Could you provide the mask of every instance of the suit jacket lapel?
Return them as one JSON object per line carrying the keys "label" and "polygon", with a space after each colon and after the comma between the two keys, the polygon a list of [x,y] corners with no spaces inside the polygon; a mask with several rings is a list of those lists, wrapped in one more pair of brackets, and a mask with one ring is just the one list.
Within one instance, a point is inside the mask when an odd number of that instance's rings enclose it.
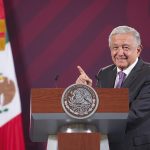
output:
{"label": "suit jacket lapel", "polygon": [[143,64],[143,61],[140,59],[139,59],[136,65],[132,70],[124,82],[122,86],[122,87],[126,87],[124,88],[129,87],[130,87],[130,86],[134,81],[137,77],[138,75],[138,73],[136,73],[140,71]]}
{"label": "suit jacket lapel", "polygon": [[108,87],[112,87],[113,89],[115,82],[117,71],[117,67],[113,67],[115,68],[111,71],[113,72],[110,72],[108,80]]}

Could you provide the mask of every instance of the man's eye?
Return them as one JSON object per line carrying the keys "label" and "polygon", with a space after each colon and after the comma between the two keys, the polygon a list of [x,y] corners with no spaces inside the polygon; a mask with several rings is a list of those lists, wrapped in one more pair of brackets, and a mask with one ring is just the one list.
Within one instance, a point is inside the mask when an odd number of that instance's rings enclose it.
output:
{"label": "man's eye", "polygon": [[123,48],[128,48],[126,49],[130,48],[126,46]]}
{"label": "man's eye", "polygon": [[128,46],[124,46],[123,49],[128,50],[129,50],[129,47]]}
{"label": "man's eye", "polygon": [[118,48],[117,46],[112,48],[115,50],[119,49]]}

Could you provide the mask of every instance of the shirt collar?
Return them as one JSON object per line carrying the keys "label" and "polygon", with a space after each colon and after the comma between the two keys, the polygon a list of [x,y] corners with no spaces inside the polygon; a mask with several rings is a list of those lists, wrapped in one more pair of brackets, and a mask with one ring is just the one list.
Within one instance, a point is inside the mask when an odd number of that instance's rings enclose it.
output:
{"label": "shirt collar", "polygon": [[[126,78],[128,76],[131,71],[135,66],[138,61],[138,57],[133,64],[132,64],[127,68],[122,71],[126,74]],[[117,73],[121,71],[117,66]]]}

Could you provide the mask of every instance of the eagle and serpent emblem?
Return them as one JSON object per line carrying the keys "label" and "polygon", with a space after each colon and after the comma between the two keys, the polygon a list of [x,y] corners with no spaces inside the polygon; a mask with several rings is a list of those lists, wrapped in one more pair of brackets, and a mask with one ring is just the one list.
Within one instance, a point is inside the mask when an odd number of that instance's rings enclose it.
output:
{"label": "eagle and serpent emblem", "polygon": [[62,96],[62,106],[65,112],[71,117],[78,119],[84,119],[90,117],[96,110],[98,106],[99,102],[98,96],[93,88],[86,85],[80,84],[74,84],[70,86],[69,86],[64,92]]}

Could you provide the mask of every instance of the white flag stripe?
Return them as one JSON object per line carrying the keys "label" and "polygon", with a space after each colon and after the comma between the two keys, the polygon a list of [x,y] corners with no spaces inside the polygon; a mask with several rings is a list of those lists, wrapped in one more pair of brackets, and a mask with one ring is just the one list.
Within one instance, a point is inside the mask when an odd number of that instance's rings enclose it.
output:
{"label": "white flag stripe", "polygon": [[[6,105],[0,108],[2,110],[0,111],[7,109],[8,109],[8,111],[0,113],[0,127],[2,126],[10,120],[17,116],[17,115],[21,113],[20,99],[19,90],[17,84],[17,82],[15,72],[13,58],[12,54],[11,49],[10,43],[7,43],[5,47],[5,50],[4,51],[0,51],[0,74],[3,76],[8,78],[8,79],[13,81],[15,85],[15,95],[12,101]],[[11,82],[9,81],[8,81],[9,83]],[[1,102],[3,101],[2,99]]]}

